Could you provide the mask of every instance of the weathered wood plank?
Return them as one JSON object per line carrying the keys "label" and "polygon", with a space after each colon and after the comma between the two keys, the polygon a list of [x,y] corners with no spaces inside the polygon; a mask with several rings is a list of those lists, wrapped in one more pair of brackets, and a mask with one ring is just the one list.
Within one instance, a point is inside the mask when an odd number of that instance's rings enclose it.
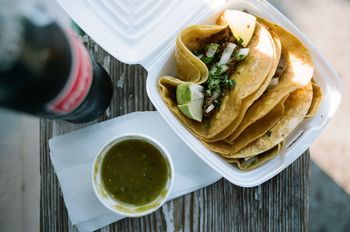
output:
{"label": "weathered wood plank", "polygon": [[[222,231],[304,231],[308,229],[308,210],[310,187],[310,157],[308,151],[305,154],[279,175],[261,186],[247,189],[235,186],[223,179],[208,187],[174,200],[168,203],[151,215],[141,218],[125,219],[104,228],[100,231]],[[132,66],[124,64],[114,59],[93,42],[89,40],[86,45],[99,63],[103,64],[112,77],[115,90],[111,106],[107,113],[94,122],[78,125],[60,121],[40,120],[40,160],[41,182],[40,221],[41,231],[78,231],[70,223],[56,176],[55,175],[49,158],[48,139],[55,136],[104,120],[120,115],[136,111],[144,111],[155,110],[148,99],[145,88],[146,72],[141,66]]]}

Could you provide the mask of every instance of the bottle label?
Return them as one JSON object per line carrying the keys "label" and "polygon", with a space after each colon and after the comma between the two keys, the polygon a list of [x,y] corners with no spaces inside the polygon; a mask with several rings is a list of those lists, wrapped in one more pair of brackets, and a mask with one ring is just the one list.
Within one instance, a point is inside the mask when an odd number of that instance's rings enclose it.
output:
{"label": "bottle label", "polygon": [[75,110],[82,103],[86,97],[90,89],[92,82],[93,75],[93,71],[91,59],[86,49],[73,32],[66,34],[69,41],[71,47],[72,55],[72,66],[71,70],[70,75],[64,87],[61,91],[52,101],[47,104],[47,108],[49,111],[59,115],[63,115],[68,114]]}

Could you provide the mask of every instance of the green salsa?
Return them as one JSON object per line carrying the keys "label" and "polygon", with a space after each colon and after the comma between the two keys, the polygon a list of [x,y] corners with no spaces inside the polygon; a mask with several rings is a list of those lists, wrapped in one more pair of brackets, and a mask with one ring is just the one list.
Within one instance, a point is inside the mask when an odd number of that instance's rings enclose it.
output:
{"label": "green salsa", "polygon": [[155,146],[144,140],[138,139],[128,139],[115,144],[107,151],[101,165],[101,170],[102,182],[105,189],[111,197],[119,201],[137,206],[143,205],[151,202],[158,197],[165,188],[170,174],[168,164],[160,151]]}

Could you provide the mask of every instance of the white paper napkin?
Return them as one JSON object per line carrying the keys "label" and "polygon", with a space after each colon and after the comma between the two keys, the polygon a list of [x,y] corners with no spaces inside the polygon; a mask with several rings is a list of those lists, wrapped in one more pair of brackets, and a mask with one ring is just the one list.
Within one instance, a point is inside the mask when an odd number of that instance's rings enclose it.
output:
{"label": "white paper napkin", "polygon": [[123,216],[114,213],[103,206],[98,200],[93,191],[91,181],[91,169],[93,161],[99,150],[103,146],[114,137],[126,133],[142,133],[150,136],[161,143],[169,152],[173,160],[175,169],[175,180],[169,200],[202,188],[215,182],[222,177],[214,171],[195,155],[178,137],[166,123],[157,112],[136,112],[93,125],[89,127],[50,139],[49,143],[51,160],[58,178],[71,222],[81,231],[92,231],[98,229],[123,218]]}

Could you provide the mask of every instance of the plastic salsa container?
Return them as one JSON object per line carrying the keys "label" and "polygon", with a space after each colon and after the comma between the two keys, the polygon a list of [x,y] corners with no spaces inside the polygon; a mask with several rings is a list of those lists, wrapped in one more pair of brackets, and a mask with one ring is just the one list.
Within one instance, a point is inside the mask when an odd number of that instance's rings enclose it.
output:
{"label": "plastic salsa container", "polygon": [[[251,187],[261,184],[279,173],[299,157],[320,134],[335,113],[340,103],[342,94],[341,81],[331,67],[306,38],[300,30],[275,8],[266,1],[262,0],[234,0],[230,1],[216,0],[140,0],[128,1],[108,0],[104,1],[92,0],[57,0],[61,5],[86,33],[91,37],[104,49],[120,61],[130,64],[140,64],[148,71],[147,82],[147,92],[150,99],[164,119],[184,142],[204,161],[231,183],[244,187]],[[192,24],[214,24],[217,15],[226,9],[247,10],[254,15],[262,17],[281,25],[301,39],[311,52],[315,65],[315,71],[314,78],[321,87],[324,93],[324,98],[317,115],[301,123],[286,140],[286,144],[280,155],[255,170],[249,171],[242,171],[225,161],[218,155],[207,149],[171,112],[159,94],[158,83],[159,78],[164,75],[176,75],[176,66],[174,54],[175,44],[175,39],[182,28]]]}

